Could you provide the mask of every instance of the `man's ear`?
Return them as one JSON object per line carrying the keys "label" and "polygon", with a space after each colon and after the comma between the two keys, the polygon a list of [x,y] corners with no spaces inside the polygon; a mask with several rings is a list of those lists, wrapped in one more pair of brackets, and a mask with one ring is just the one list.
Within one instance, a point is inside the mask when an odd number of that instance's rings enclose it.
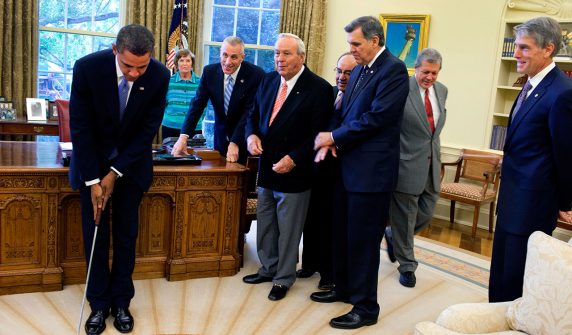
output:
{"label": "man's ear", "polygon": [[114,55],[117,55],[118,52],[117,47],[115,43],[112,43],[112,48]]}

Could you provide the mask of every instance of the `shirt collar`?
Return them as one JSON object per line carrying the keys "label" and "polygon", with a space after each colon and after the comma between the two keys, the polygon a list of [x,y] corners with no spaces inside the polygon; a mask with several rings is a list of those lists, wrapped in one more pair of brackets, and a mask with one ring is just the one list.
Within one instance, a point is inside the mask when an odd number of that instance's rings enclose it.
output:
{"label": "shirt collar", "polygon": [[193,70],[192,72],[191,70],[191,75],[190,79],[186,80],[181,78],[180,75],[181,74],[177,71],[175,74],[175,82],[181,82],[179,81],[190,82],[195,83],[195,79],[196,77]]}
{"label": "shirt collar", "polygon": [[369,67],[367,68],[371,68],[377,59],[383,52],[386,48],[385,46],[381,46],[383,47],[378,51],[374,57],[367,66]]}
{"label": "shirt collar", "polygon": [[533,77],[530,77],[529,80],[530,83],[533,89],[534,88],[544,79],[544,77],[556,66],[554,62],[552,62]]}
{"label": "shirt collar", "polygon": [[282,76],[281,79],[281,83],[282,85],[285,81],[286,82],[289,89],[290,89],[294,86],[301,75],[305,68],[305,67],[303,64],[302,66],[298,73],[291,78],[290,80],[286,81],[285,80]]}
{"label": "shirt collar", "polygon": [[228,80],[228,78],[229,76],[233,78],[233,82],[237,83],[236,82],[237,76],[240,70],[241,66],[240,64],[236,71],[229,75],[230,74],[224,74],[224,78],[225,84]]}

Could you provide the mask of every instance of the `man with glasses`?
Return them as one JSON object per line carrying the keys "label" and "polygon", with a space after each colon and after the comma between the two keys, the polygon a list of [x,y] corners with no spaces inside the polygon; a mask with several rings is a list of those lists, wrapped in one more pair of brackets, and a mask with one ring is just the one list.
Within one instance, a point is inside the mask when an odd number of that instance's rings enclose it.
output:
{"label": "man with glasses", "polygon": [[[318,286],[319,290],[329,290],[334,287],[332,269],[332,228],[332,222],[334,183],[338,164],[331,155],[327,159],[317,164],[316,174],[312,191],[309,208],[303,232],[303,242],[302,267],[296,274],[298,278],[309,278],[316,272],[320,272],[320,280]],[[347,52],[340,56],[334,69],[336,84],[333,89],[335,99],[333,103],[336,110],[341,109],[341,103],[351,72],[357,64],[351,53]]]}

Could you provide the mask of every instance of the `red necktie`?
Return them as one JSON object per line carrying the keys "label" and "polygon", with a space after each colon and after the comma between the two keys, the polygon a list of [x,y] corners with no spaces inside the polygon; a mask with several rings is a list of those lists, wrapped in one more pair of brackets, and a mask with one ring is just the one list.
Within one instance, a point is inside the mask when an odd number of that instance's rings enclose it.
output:
{"label": "red necktie", "polygon": [[425,91],[425,100],[424,98],[425,105],[425,109],[430,128],[432,132],[433,134],[435,130],[435,127],[433,115],[433,111],[431,103],[429,97],[429,92],[427,88]]}
{"label": "red necktie", "polygon": [[275,102],[269,123],[269,125],[271,125],[277,115],[283,104],[286,98],[287,92],[287,84],[285,81],[281,86],[280,90],[276,99]]}

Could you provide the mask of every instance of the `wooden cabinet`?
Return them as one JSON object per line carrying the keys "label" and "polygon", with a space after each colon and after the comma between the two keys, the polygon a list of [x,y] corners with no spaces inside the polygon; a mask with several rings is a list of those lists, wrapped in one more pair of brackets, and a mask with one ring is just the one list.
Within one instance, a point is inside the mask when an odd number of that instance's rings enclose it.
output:
{"label": "wooden cabinet", "polygon": [[[513,28],[520,23],[537,16],[550,16],[562,23],[564,27],[572,27],[572,11],[565,9],[572,7],[572,0],[564,0],[556,2],[549,9],[543,0],[530,0],[525,3],[517,1],[509,0],[501,23],[499,38],[499,46],[497,52],[498,57],[496,66],[489,119],[490,123],[487,133],[488,143],[490,149],[502,150],[503,143],[509,116],[512,106],[522,87],[513,86],[515,82],[522,75],[516,72],[516,61],[506,43],[506,38],[513,38]],[[555,64],[564,71],[572,71],[572,58],[554,57]]]}
{"label": "wooden cabinet", "polygon": [[[238,164],[228,163],[216,155],[197,166],[155,166],[153,185],[144,196],[140,207],[139,230],[136,253],[135,279],[165,277],[169,280],[181,280],[190,278],[233,275],[238,272],[242,259],[238,245],[244,240],[237,238],[244,206],[245,168]],[[13,142],[0,142],[0,294],[58,290],[65,284],[84,283],[86,273],[85,256],[82,238],[80,195],[71,189],[67,177],[67,168],[63,168],[58,161],[61,154],[57,143]]]}

